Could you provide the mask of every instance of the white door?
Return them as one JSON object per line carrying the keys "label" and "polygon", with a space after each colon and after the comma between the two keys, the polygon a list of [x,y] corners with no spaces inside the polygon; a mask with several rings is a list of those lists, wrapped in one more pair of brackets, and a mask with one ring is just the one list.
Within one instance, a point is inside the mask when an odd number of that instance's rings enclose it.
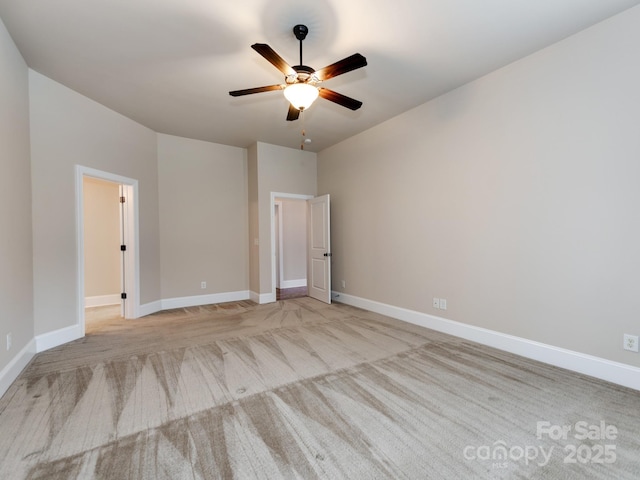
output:
{"label": "white door", "polygon": [[308,237],[308,262],[307,275],[308,295],[326,303],[331,303],[331,262],[330,239],[330,199],[328,194],[307,201],[309,210],[308,221],[309,228]]}
{"label": "white door", "polygon": [[122,184],[119,188],[120,195],[119,199],[120,205],[120,233],[121,255],[121,317],[125,318],[127,313],[126,309],[127,287],[127,260],[126,249],[128,244],[127,231],[128,218],[127,220],[128,211],[125,204],[127,195],[126,186]]}
{"label": "white door", "polygon": [[127,319],[132,319],[136,318],[134,298],[135,286],[136,286],[134,265],[135,265],[135,222],[134,210],[135,206],[134,189],[133,185],[122,184],[120,201],[121,203],[121,245],[124,245],[124,251],[121,246],[122,256],[122,290],[121,308],[122,316]]}

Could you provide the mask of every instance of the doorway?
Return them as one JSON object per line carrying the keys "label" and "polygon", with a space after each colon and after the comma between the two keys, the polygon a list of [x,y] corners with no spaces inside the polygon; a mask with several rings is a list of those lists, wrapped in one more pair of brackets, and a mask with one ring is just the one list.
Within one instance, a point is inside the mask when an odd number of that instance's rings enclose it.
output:
{"label": "doorway", "polygon": [[[285,290],[302,287],[306,288],[307,283],[306,266],[307,238],[306,215],[307,208],[306,201],[313,198],[313,195],[305,195],[276,192],[271,192],[271,235],[272,259],[271,266],[272,286],[271,301],[277,300],[279,295],[291,293],[300,296],[300,292],[282,292]],[[288,252],[286,237],[287,212],[298,211],[298,214],[294,213],[290,221],[295,217],[300,217],[300,210],[304,211],[304,222],[301,226],[295,224],[300,222],[288,222],[294,224],[293,229],[299,232],[301,227],[302,233],[294,234],[298,240],[294,241],[295,247],[295,253]],[[301,266],[299,262],[300,251],[304,252],[304,260]],[[301,247],[299,240],[301,234],[303,242]],[[290,261],[287,265],[285,260],[288,256]],[[293,206],[293,210],[287,207]]]}
{"label": "doorway", "polygon": [[121,248],[123,231],[122,224],[122,205],[120,201],[122,194],[122,186],[117,183],[87,176],[83,176],[84,247],[85,269],[84,281],[85,297],[85,333],[90,334],[93,327],[107,318],[124,316],[124,307],[120,292],[125,292],[123,275],[124,267]]}
{"label": "doorway", "polygon": [[307,296],[307,207],[306,200],[297,198],[289,198],[277,197],[274,202],[275,244],[275,257],[276,287],[275,296],[276,300],[280,300]]}
{"label": "doorway", "polygon": [[[82,336],[86,333],[85,301],[94,305],[102,303],[120,304],[120,315],[128,319],[138,318],[139,307],[138,215],[137,202],[138,185],[137,180],[81,166],[76,166],[76,203],[78,320]],[[85,205],[88,199],[85,190],[85,185],[98,186],[103,190],[104,197],[113,197],[117,188],[116,206],[110,213],[99,219],[86,219],[85,206],[95,212],[96,205]],[[100,229],[110,237],[104,244],[116,249],[115,255],[101,251],[96,258],[88,259],[87,255],[93,253],[85,250],[85,231],[96,227],[92,223],[99,224],[109,222]],[[100,271],[88,273],[87,268],[93,269],[100,265]],[[96,292],[108,292],[103,294],[96,294]],[[96,245],[87,245],[90,249]]]}
{"label": "doorway", "polygon": [[317,197],[310,195],[291,194],[271,192],[270,209],[271,213],[271,281],[272,289],[270,301],[275,301],[277,297],[277,287],[283,283],[277,273],[278,269],[279,257],[276,230],[277,226],[276,213],[276,202],[283,199],[290,199],[303,200],[305,205],[306,213],[306,277],[307,295],[329,304],[331,303],[331,260],[330,237],[330,198],[328,194]]}

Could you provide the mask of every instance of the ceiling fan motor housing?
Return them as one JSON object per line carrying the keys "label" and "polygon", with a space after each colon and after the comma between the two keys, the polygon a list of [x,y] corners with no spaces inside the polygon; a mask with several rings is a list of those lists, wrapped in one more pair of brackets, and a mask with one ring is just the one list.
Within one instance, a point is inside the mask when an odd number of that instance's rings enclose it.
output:
{"label": "ceiling fan motor housing", "polygon": [[318,80],[312,78],[315,71],[314,69],[308,66],[304,65],[298,65],[291,67],[296,71],[296,75],[291,75],[286,78],[287,83],[308,83],[311,79],[310,83],[314,83]]}

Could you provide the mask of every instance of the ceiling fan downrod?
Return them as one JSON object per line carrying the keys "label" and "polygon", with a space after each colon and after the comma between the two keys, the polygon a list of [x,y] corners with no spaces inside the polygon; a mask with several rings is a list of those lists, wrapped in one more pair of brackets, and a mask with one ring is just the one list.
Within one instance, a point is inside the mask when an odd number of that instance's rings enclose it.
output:
{"label": "ceiling fan downrod", "polygon": [[309,31],[307,26],[300,24],[293,27],[293,32],[295,36],[299,41],[300,62],[299,65],[302,66],[303,64],[303,49],[302,42],[306,37]]}

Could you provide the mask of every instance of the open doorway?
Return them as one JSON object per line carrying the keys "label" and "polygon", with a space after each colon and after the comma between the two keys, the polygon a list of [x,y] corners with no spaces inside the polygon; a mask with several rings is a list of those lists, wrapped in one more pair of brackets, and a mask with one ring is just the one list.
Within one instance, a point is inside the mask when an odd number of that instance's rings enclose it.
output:
{"label": "open doorway", "polygon": [[[78,295],[78,323],[83,337],[86,332],[86,306],[114,305],[117,316],[129,319],[137,318],[139,309],[139,268],[138,247],[137,180],[81,166],[76,166],[77,279]],[[115,205],[105,206],[115,200]]]}
{"label": "open doorway", "polygon": [[302,297],[307,296],[307,207],[306,200],[297,198],[290,198],[276,197],[274,203],[275,241],[275,250],[276,260],[275,264],[276,278],[276,300]]}
{"label": "open doorway", "polygon": [[83,182],[84,252],[85,266],[84,270],[85,314],[85,333],[89,335],[98,324],[113,317],[124,317],[124,308],[121,293],[125,291],[123,287],[124,280],[123,276],[124,270],[123,253],[121,249],[123,229],[122,224],[122,205],[120,201],[122,194],[122,186],[118,183],[84,175]]}
{"label": "open doorway", "polygon": [[272,282],[272,298],[276,300],[287,297],[307,296],[307,200],[315,198],[311,195],[306,195],[271,192]]}

